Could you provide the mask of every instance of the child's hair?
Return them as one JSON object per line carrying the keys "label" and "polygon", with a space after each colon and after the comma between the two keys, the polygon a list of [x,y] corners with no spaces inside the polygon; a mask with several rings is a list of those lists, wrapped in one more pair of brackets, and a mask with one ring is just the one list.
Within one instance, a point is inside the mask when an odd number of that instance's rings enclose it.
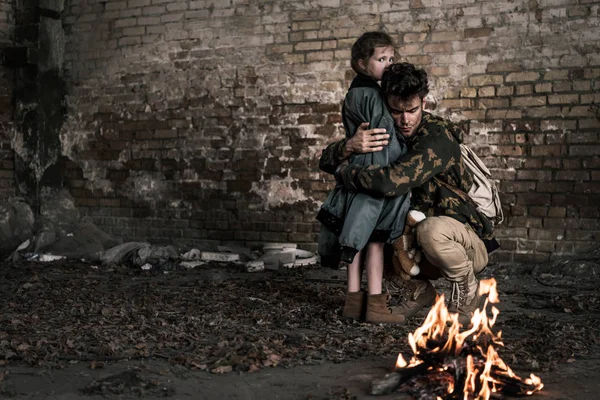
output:
{"label": "child's hair", "polygon": [[371,32],[367,32],[360,36],[353,45],[351,49],[351,68],[358,74],[364,74],[364,71],[359,66],[358,62],[361,60],[366,61],[374,54],[375,48],[382,47],[393,47],[395,46],[392,38],[387,33],[379,31],[373,31]]}
{"label": "child's hair", "polygon": [[429,93],[428,80],[426,70],[416,68],[413,64],[402,62],[404,63],[395,63],[389,66],[383,74],[381,83],[382,91],[387,95],[394,95],[403,99],[407,99],[417,94],[422,99]]}

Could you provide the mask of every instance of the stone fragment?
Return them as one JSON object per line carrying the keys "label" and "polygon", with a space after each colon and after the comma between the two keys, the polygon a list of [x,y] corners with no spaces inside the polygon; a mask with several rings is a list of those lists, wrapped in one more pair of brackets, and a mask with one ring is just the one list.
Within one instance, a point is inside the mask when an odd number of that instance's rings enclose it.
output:
{"label": "stone fragment", "polygon": [[254,261],[250,261],[245,264],[245,268],[246,272],[260,272],[265,270],[265,265],[264,261],[260,260],[256,260]]}
{"label": "stone fragment", "polygon": [[202,252],[201,256],[201,260],[205,261],[228,262],[240,261],[240,255],[238,254],[227,253],[213,252]]}

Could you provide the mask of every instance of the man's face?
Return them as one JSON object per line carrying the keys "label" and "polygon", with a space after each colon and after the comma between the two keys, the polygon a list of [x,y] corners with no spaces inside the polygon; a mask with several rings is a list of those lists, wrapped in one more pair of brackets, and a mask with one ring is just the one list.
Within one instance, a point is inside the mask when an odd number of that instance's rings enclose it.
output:
{"label": "man's face", "polygon": [[387,96],[388,106],[397,128],[405,138],[410,138],[415,134],[416,130],[421,122],[423,109],[425,104],[425,100],[416,95],[409,98],[403,98],[393,95]]}

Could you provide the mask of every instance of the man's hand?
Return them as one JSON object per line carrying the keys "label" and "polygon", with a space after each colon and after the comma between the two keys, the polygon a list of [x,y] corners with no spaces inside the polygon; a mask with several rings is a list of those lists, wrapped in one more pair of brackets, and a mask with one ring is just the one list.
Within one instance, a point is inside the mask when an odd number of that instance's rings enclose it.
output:
{"label": "man's hand", "polygon": [[358,128],[354,136],[347,140],[344,150],[344,157],[346,158],[353,154],[357,154],[381,151],[389,142],[389,135],[384,128],[367,129],[370,123],[366,122],[363,122]]}

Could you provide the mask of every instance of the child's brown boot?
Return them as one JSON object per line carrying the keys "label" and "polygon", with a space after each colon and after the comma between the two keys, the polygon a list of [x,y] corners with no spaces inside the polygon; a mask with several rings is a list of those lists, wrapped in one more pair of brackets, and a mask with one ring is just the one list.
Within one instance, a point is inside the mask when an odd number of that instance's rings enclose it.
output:
{"label": "child's brown boot", "polygon": [[344,305],[342,312],[342,318],[347,319],[364,320],[365,306],[365,291],[359,291],[357,292],[347,292]]}
{"label": "child's brown boot", "polygon": [[405,324],[405,316],[401,314],[392,312],[388,305],[387,294],[383,293],[376,295],[368,295],[367,298],[366,317],[365,318],[366,322],[376,324],[380,323],[395,324]]}

